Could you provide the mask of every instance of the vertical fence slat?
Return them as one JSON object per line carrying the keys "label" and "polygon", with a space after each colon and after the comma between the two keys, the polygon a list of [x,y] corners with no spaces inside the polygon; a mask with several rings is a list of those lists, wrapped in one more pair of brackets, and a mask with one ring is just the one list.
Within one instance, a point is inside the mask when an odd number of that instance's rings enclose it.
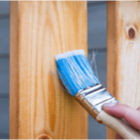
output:
{"label": "vertical fence slat", "polygon": [[[140,3],[136,1],[134,2],[119,1],[115,2],[108,2],[107,9],[107,28],[108,26],[107,33],[107,87],[110,93],[112,93],[118,99],[120,103],[126,104],[132,107],[137,108],[140,104],[140,50],[140,17]],[[112,130],[108,129],[108,138],[111,139],[115,139],[115,135],[117,135]]]}
{"label": "vertical fence slat", "polygon": [[[75,49],[84,49],[87,53],[87,6],[86,2],[74,1],[70,2],[62,1],[56,2],[48,1],[40,2],[42,1],[28,2],[18,1],[16,2],[11,2],[10,20],[10,91],[10,138],[29,138],[54,138],[61,139],[65,138],[74,139],[83,139],[87,138],[87,114],[85,110],[76,102],[74,98],[69,95],[62,90],[57,83],[50,73],[51,70],[56,72],[56,67],[54,57],[57,54],[67,51]],[[57,77],[55,78],[59,81]]]}
{"label": "vertical fence slat", "polygon": [[16,2],[11,2],[10,11],[11,14],[10,19],[10,138],[18,139],[18,122],[19,124],[18,115],[18,107],[19,85],[19,68],[18,63],[19,65],[18,52],[18,19],[18,12],[17,14],[18,7],[18,3]]}

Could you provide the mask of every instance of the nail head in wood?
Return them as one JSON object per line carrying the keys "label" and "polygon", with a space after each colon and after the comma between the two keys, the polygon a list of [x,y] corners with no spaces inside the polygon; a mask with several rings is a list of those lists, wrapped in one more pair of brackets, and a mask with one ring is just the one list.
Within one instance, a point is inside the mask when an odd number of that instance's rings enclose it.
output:
{"label": "nail head in wood", "polygon": [[128,34],[131,39],[135,37],[135,30],[132,28],[131,27],[128,31]]}

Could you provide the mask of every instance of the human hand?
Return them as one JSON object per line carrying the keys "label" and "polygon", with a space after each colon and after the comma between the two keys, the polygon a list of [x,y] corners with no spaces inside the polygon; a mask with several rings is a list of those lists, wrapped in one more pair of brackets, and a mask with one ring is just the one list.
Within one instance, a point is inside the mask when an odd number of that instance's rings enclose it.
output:
{"label": "human hand", "polygon": [[[107,103],[103,105],[103,110],[107,113],[113,116],[122,119],[120,118],[124,118],[127,123],[128,123],[139,131],[140,131],[140,107],[136,110],[132,108],[130,108],[130,107],[126,105],[120,104]],[[121,139],[121,136],[117,135],[116,139],[117,137],[117,139]]]}

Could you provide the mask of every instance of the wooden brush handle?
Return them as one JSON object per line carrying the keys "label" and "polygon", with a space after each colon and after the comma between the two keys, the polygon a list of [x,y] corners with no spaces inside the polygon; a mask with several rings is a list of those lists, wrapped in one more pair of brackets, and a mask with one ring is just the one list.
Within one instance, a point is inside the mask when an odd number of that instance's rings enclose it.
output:
{"label": "wooden brush handle", "polygon": [[118,133],[122,138],[127,139],[140,139],[140,133],[137,131],[139,130],[137,130],[128,124],[127,124],[122,120],[114,117],[110,115],[103,111],[101,111],[98,115],[96,119],[97,121],[112,129]]}

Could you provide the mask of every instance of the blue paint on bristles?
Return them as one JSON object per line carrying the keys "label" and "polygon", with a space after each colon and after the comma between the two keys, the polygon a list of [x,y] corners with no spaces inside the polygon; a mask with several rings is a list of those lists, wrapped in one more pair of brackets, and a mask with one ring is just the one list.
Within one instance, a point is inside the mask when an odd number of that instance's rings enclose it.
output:
{"label": "blue paint on bristles", "polygon": [[70,51],[65,53],[59,54],[55,56],[57,66],[57,70],[61,80],[68,91],[72,96],[75,96],[78,91],[79,91],[90,86],[91,86],[95,85],[99,83],[99,81],[94,74],[89,63],[85,54],[84,50],[73,50],[75,51]]}

